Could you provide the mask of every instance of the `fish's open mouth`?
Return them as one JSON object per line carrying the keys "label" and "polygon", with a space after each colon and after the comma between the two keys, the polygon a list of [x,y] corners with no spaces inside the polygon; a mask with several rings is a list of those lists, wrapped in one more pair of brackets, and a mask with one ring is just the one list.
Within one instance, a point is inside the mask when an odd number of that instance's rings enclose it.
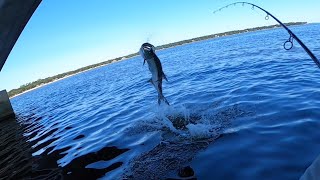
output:
{"label": "fish's open mouth", "polygon": [[144,46],[143,49],[147,51],[151,51],[152,49],[152,47],[146,46]]}

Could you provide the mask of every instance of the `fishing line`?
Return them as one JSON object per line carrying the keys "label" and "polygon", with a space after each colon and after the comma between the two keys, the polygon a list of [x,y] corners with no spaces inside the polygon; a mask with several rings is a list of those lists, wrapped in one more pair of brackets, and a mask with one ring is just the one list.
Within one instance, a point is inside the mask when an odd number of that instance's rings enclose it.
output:
{"label": "fishing line", "polygon": [[149,34],[147,37],[145,42],[150,42],[151,37],[152,39],[153,34]]}
{"label": "fishing line", "polygon": [[309,49],[294,33],[285,25],[278,19],[270,13],[264,9],[254,4],[246,2],[235,2],[222,7],[218,9],[213,12],[214,14],[223,10],[233,5],[234,6],[236,6],[238,4],[242,4],[242,6],[247,5],[251,6],[252,11],[253,10],[256,8],[261,10],[266,13],[265,20],[269,20],[269,17],[271,17],[276,21],[288,32],[289,36],[288,40],[284,42],[283,46],[285,50],[289,50],[292,49],[293,45],[293,39],[295,39],[307,53],[318,67],[319,69],[320,67],[320,62],[315,56]]}

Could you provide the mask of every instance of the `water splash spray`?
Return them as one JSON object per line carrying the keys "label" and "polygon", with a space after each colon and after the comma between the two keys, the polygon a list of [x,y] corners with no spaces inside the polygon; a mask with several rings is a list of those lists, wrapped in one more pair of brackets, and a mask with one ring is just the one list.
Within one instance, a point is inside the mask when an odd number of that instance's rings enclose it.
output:
{"label": "water splash spray", "polygon": [[269,20],[269,16],[273,18],[276,21],[289,33],[289,37],[287,41],[284,42],[283,46],[285,50],[290,50],[293,46],[293,39],[295,39],[307,53],[318,67],[320,68],[320,62],[315,56],[309,49],[294,33],[285,25],[278,19],[273,15],[264,9],[254,4],[246,2],[234,2],[236,3],[232,3],[218,9],[213,12],[214,14],[218,12],[231,6],[234,6],[238,4],[242,4],[242,6],[247,5],[252,6],[251,9],[254,10],[254,8],[257,8],[261,10],[266,13],[265,20]]}

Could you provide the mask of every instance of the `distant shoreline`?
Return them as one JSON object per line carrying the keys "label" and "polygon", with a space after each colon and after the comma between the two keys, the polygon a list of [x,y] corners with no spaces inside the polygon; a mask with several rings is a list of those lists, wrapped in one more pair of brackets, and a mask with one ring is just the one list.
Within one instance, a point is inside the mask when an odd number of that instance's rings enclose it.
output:
{"label": "distant shoreline", "polygon": [[[10,90],[8,94],[9,94],[10,99],[31,91],[52,83],[72,76],[87,71],[100,67],[116,62],[128,59],[133,57],[138,56],[138,53],[135,53],[109,60],[99,63],[91,65],[72,71],[67,72],[43,79],[40,79],[31,83],[28,83],[19,87],[20,88]],[[185,40],[180,41],[163,45],[157,46],[156,49],[159,50],[170,48],[195,42],[216,38],[227,36],[249,32],[252,32],[262,30],[277,28],[281,27],[281,26],[277,24],[278,25],[263,26],[261,27],[249,28],[241,30],[230,31],[226,32],[203,36]],[[306,22],[291,22],[289,23],[283,23],[287,26],[300,25],[304,25],[308,23]]]}
{"label": "distant shoreline", "polygon": [[[83,71],[68,75],[65,76],[61,78],[57,79],[54,80],[47,83],[41,84],[33,88],[27,90],[15,95],[9,97],[9,99],[11,99],[18,96],[34,90],[50,84],[56,82],[67,78],[81,73],[97,68],[103,66],[103,65],[99,66],[93,68],[87,69]],[[9,93],[10,95],[10,90]]]}

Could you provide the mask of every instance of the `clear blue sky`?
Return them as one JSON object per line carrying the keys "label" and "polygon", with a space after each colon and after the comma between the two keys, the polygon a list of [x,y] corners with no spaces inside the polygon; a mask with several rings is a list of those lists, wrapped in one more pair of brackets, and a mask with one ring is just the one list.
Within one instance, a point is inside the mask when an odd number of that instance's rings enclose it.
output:
{"label": "clear blue sky", "polygon": [[[40,78],[44,78],[117,57],[137,52],[141,44],[148,41],[156,46],[185,39],[227,31],[274,24],[273,20],[264,20],[265,14],[256,9],[252,11],[250,7],[240,5],[226,9],[216,14],[211,13],[215,10],[223,6],[236,1],[226,0],[163,0],[159,1],[153,0],[101,0],[87,1],[43,0],[25,28],[8,58],[0,74],[0,89],[10,90],[26,83],[34,81]],[[254,3],[266,9],[284,22],[306,21],[311,23],[320,21],[320,0],[250,0]]]}

